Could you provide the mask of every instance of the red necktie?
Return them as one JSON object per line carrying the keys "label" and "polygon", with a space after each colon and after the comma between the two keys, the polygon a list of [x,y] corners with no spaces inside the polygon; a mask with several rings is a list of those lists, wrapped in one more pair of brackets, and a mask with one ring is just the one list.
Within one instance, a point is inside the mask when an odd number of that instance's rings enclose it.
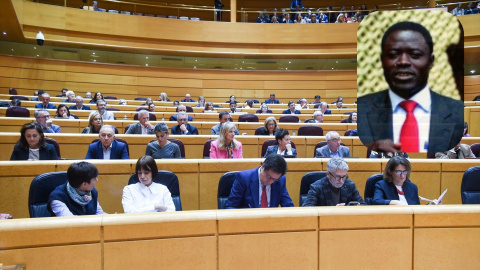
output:
{"label": "red necktie", "polygon": [[268,208],[268,204],[266,190],[266,186],[263,185],[261,200],[261,208]]}
{"label": "red necktie", "polygon": [[418,124],[413,112],[418,104],[414,101],[410,100],[405,100],[399,104],[407,113],[405,121],[401,129],[400,136],[400,141],[403,152],[419,152],[419,137]]}

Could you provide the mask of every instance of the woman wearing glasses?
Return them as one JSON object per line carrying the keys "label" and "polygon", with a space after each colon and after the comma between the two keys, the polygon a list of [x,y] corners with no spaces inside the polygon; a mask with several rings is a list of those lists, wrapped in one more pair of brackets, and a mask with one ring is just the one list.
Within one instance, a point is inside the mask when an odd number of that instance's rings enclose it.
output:
{"label": "woman wearing glasses", "polygon": [[408,160],[401,156],[394,156],[388,162],[383,173],[384,179],[376,183],[373,200],[373,204],[382,205],[419,205],[418,189],[416,185],[410,181],[411,165]]}

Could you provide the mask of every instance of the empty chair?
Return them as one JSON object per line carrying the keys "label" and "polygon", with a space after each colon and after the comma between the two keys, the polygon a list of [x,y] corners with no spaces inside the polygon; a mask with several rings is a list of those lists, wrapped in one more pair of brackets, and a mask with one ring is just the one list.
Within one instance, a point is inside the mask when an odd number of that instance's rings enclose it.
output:
{"label": "empty chair", "polygon": [[[117,140],[116,141],[124,143],[126,146],[127,152],[129,156],[130,156],[128,143],[123,139],[121,138],[116,138],[113,140]],[[91,142],[94,143],[99,141],[99,139],[98,139],[99,138],[95,139]]]}
{"label": "empty chair", "polygon": [[304,201],[306,200],[308,192],[310,189],[311,184],[320,179],[324,177],[325,177],[327,172],[323,171],[316,171],[312,172],[309,172],[304,175],[301,180],[300,193],[299,202],[299,206],[302,206]]}
{"label": "empty chair", "polygon": [[57,186],[64,184],[67,180],[67,175],[66,170],[62,172],[55,172],[45,173],[37,176],[32,180],[29,191],[28,203],[30,218],[44,217],[51,217],[51,215],[47,208],[48,203],[50,194]]}
{"label": "empty chair", "polygon": [[143,13],[136,12],[135,14],[134,12],[134,15],[141,16],[143,16]]}
{"label": "empty chair", "polygon": [[[171,194],[174,205],[175,205],[176,211],[182,211],[182,206],[181,202],[179,185],[178,178],[175,174],[169,171],[161,170],[159,170],[156,178],[152,180],[152,181],[156,183],[161,184],[167,187]],[[128,184],[134,184],[138,182],[139,182],[137,174],[133,174],[130,178]]]}
{"label": "empty chair", "polygon": [[323,129],[319,126],[312,125],[309,125],[305,126],[301,126],[298,130],[298,136],[323,136]]}
{"label": "empty chair", "polygon": [[150,17],[155,17],[155,14],[145,14],[145,16]]}
{"label": "empty chair", "polygon": [[12,107],[7,108],[5,117],[25,117],[29,118],[30,116],[30,112],[27,108],[23,107],[16,106]]}
{"label": "empty chair", "polygon": [[148,99],[144,97],[135,97],[134,100],[138,100],[145,101]]}
{"label": "empty chair", "polygon": [[[268,146],[274,145],[278,144],[278,141],[274,139],[270,139],[272,140],[267,140],[263,143],[262,147],[261,156],[259,157],[263,157],[265,154],[267,150]],[[291,144],[292,148],[296,149],[296,147],[293,141],[291,141]]]}
{"label": "empty chair", "polygon": [[59,145],[57,141],[53,139],[48,137],[44,137],[46,143],[48,143],[54,146],[56,152],[59,159],[61,159],[60,150],[60,149]]}
{"label": "empty chair", "polygon": [[[151,121],[155,121],[157,120],[156,116],[152,113],[149,113],[149,120]],[[138,114],[135,114],[134,116],[134,120],[138,120]]]}
{"label": "empty chair", "polygon": [[235,178],[238,172],[239,171],[230,171],[221,176],[220,180],[219,180],[217,196],[218,209],[225,209],[225,205],[228,200]]}
{"label": "empty chair", "polygon": [[461,188],[461,192],[462,204],[480,204],[480,166],[475,166],[477,167],[472,167],[465,171],[462,179]]}
{"label": "empty chair", "polygon": [[259,104],[259,101],[255,99],[248,99],[250,100],[246,100],[245,103],[249,103],[247,102],[252,101],[254,103]]}
{"label": "empty chair", "polygon": [[473,100],[474,101],[480,101],[480,95],[476,96]]}
{"label": "empty chair", "polygon": [[28,98],[24,96],[14,95],[15,96],[10,96],[9,100],[10,99],[11,100],[16,99],[25,101],[29,101],[29,100]]}
{"label": "empty chair", "polygon": [[295,115],[282,115],[279,120],[279,122],[290,123],[298,123],[299,121],[299,117]]}
{"label": "empty chair", "polygon": [[378,181],[383,180],[383,174],[376,174],[369,176],[366,182],[364,193],[364,199],[366,204],[368,205],[372,205],[373,198],[375,189],[375,186]]}
{"label": "empty chair", "polygon": [[258,116],[254,114],[243,114],[239,116],[238,122],[259,122]]}
{"label": "empty chair", "polygon": [[[167,18],[167,16],[166,15],[158,14],[160,15],[156,15],[156,17],[163,18]],[[151,15],[153,14],[148,14]],[[146,15],[147,17],[147,14]]]}
{"label": "empty chair", "polygon": [[475,143],[470,146],[472,152],[475,156],[476,157],[480,157],[479,154],[480,156],[480,143]]}
{"label": "empty chair", "polygon": [[211,158],[209,156],[210,154],[211,142],[215,140],[213,139],[208,140],[204,145],[203,154],[203,159],[207,159]]}
{"label": "empty chair", "polygon": [[309,118],[311,119],[307,119],[303,122],[306,123],[315,123],[315,119],[313,118]]}
{"label": "empty chair", "polygon": [[17,95],[17,92],[15,88],[9,88],[9,94],[12,95]]}
{"label": "empty chair", "polygon": [[105,96],[104,99],[116,100],[118,99],[114,96]]}

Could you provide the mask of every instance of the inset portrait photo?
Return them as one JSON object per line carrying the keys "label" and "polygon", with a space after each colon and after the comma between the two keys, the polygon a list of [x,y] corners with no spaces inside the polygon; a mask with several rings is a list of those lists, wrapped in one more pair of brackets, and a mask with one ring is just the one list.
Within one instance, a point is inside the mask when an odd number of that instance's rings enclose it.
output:
{"label": "inset portrait photo", "polygon": [[358,134],[363,144],[373,151],[388,153],[444,152],[455,147],[461,140],[464,128],[463,81],[463,30],[458,20],[448,12],[427,10],[423,11],[411,11],[383,11],[370,14],[360,24],[357,34],[357,88]]}

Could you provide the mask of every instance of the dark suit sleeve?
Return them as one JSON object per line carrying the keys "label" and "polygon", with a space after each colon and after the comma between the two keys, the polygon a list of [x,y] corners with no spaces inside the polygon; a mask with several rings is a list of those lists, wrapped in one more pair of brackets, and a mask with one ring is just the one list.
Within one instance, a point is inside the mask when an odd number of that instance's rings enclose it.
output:
{"label": "dark suit sleeve", "polygon": [[302,206],[319,206],[319,194],[320,190],[316,188],[317,187],[313,184],[311,184],[311,185],[306,198]]}
{"label": "dark suit sleeve", "polygon": [[321,150],[321,148],[317,148],[315,152],[315,158],[323,158],[323,156],[320,150]]}
{"label": "dark suit sleeve", "polygon": [[198,131],[196,127],[192,126],[192,130],[191,135],[198,135]]}
{"label": "dark suit sleeve", "polygon": [[378,205],[387,205],[389,204],[391,200],[387,199],[386,193],[387,192],[383,189],[387,187],[383,185],[382,184],[380,181],[376,183],[375,188],[374,194],[373,198],[372,203]]}
{"label": "dark suit sleeve", "polygon": [[85,159],[95,159],[94,151],[94,147],[92,146],[95,144],[90,144],[88,148],[87,153]]}
{"label": "dark suit sleeve", "polygon": [[127,147],[126,144],[122,144],[123,146],[121,150],[121,159],[129,159],[129,155],[127,151]]}
{"label": "dark suit sleeve", "polygon": [[15,145],[12,153],[11,156],[10,160],[20,160],[20,154],[19,156],[20,152],[19,154],[20,148],[19,149],[18,145]]}
{"label": "dark suit sleeve", "polygon": [[353,188],[350,199],[348,202],[353,201],[357,201],[361,204],[365,204],[365,202],[362,197],[359,193],[358,189],[356,187],[355,183],[352,182],[352,190]]}
{"label": "dark suit sleeve", "polygon": [[294,207],[294,205],[289,195],[288,191],[286,187],[286,177],[282,182],[282,188],[280,204],[283,207]]}
{"label": "dark suit sleeve", "polygon": [[[240,208],[241,206],[242,201],[245,194],[247,182],[242,176],[242,172],[238,172],[240,173],[237,173],[236,178],[234,182],[228,199],[225,205],[226,210],[227,209],[233,209]],[[248,205],[251,207],[255,207],[256,206]]]}
{"label": "dark suit sleeve", "polygon": [[47,143],[46,148],[48,160],[58,160],[59,158],[56,151],[54,146],[50,144],[48,144]]}

